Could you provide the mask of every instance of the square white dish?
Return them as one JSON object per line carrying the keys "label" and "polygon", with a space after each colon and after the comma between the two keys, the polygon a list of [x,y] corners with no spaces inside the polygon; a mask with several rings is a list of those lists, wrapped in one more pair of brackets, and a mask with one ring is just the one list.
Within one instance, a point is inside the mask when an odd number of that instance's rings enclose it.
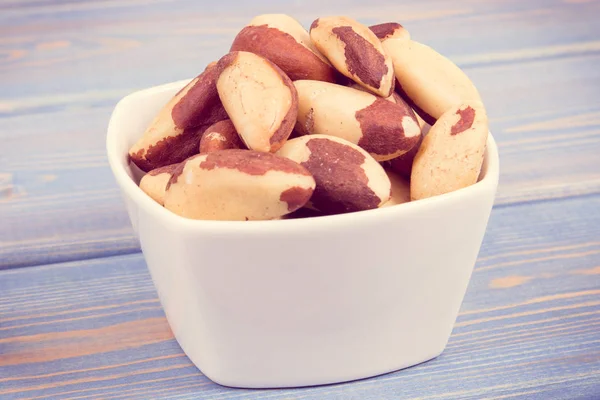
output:
{"label": "square white dish", "polygon": [[474,185],[448,194],[381,209],[317,218],[245,222],[188,220],[171,213],[142,192],[137,185],[140,176],[129,165],[128,150],[162,106],[190,80],[185,80],[143,90],[127,96],[116,105],[108,128],[107,149],[110,166],[126,202],[130,218],[169,323],[178,342],[192,362],[211,380],[226,386],[255,388],[304,386],[340,382],[369,377],[405,368],[434,358],[444,350],[456,319],[484,236],[498,185],[499,161],[496,145],[490,133],[480,180]]}

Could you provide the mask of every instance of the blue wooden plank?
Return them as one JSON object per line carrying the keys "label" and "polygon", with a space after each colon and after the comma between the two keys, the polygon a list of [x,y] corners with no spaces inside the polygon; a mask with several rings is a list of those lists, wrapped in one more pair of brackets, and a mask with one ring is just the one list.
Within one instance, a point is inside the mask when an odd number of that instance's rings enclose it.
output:
{"label": "blue wooden plank", "polygon": [[497,208],[493,211],[488,230],[467,294],[447,349],[436,359],[415,367],[374,378],[349,383],[310,388],[277,390],[244,390],[225,388],[211,382],[198,371],[183,354],[169,330],[143,259],[139,254],[11,270],[0,272],[0,398],[95,399],[125,398],[222,399],[379,399],[383,398],[424,399],[490,399],[513,398],[544,399],[592,399],[600,393],[600,195],[530,203]]}

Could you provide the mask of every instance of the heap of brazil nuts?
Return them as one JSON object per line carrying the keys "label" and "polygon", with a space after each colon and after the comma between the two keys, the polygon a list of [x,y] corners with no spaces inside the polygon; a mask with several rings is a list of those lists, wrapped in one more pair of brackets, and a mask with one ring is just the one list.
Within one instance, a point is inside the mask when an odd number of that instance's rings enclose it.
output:
{"label": "heap of brazil nuts", "polygon": [[263,14],[255,17],[236,35],[229,50],[169,99],[129,151],[129,160],[144,172],[139,187],[154,201],[179,216],[192,219],[242,221],[317,217],[395,206],[462,189],[477,182],[483,163],[488,132],[487,114],[479,93],[467,75],[451,61],[428,46],[414,40],[406,28],[394,21],[368,26],[346,16],[328,16],[315,19],[308,30],[292,17],[282,14]]}

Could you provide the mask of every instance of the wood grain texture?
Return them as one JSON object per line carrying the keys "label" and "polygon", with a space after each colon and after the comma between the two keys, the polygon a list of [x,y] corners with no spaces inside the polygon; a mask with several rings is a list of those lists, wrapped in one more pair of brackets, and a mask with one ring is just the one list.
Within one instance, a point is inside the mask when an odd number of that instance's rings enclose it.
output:
{"label": "wood grain texture", "polygon": [[[0,0],[0,399],[388,399],[600,399],[600,77],[600,0],[409,1],[262,1],[247,3],[237,0],[215,2],[183,0]],[[213,384],[191,364],[172,336],[106,160],[104,135],[112,109],[119,99],[134,90],[194,76],[226,52],[236,32],[256,14],[285,11],[306,26],[318,16],[344,14],[370,24],[395,20],[406,26],[416,40],[428,44],[456,62],[472,78],[484,98],[501,155],[500,187],[484,243],[448,347],[439,358],[412,368],[361,381],[303,389],[269,390],[235,390]]]}
{"label": "wood grain texture", "polygon": [[250,3],[237,1],[207,2],[157,0],[97,1],[12,1],[0,1],[0,240],[0,269],[139,252],[115,182],[108,168],[104,149],[105,131],[113,106],[121,97],[137,89],[195,76],[207,63],[220,57],[228,48],[237,31],[255,15],[266,12],[287,12],[307,26],[317,15],[348,14],[368,24],[396,20],[406,25],[415,39],[424,42],[457,62],[472,78],[482,94],[490,113],[492,131],[499,143],[502,165],[497,205],[503,205],[592,194],[600,191],[600,69],[600,26],[596,23],[600,8],[599,1],[506,1],[480,2],[474,0],[413,2],[406,0],[391,2],[332,1],[276,2],[272,0]]}
{"label": "wood grain texture", "polygon": [[383,398],[424,399],[594,399],[600,394],[600,195],[503,207],[494,210],[475,271],[448,347],[439,358],[418,366],[378,377],[344,384],[292,390],[244,390],[224,388],[211,382],[192,365],[172,337],[142,257],[138,254],[11,270],[0,272],[0,399],[113,399],[167,398],[178,399],[379,399]]}

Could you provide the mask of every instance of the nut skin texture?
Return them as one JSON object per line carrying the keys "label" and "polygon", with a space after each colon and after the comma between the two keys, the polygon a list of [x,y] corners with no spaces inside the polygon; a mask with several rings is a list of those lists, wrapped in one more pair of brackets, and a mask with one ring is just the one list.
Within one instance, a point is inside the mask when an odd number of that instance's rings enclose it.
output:
{"label": "nut skin texture", "polygon": [[298,110],[298,121],[296,125],[296,131],[303,135],[310,134],[324,134],[342,138],[360,146],[378,161],[385,161],[399,156],[409,151],[420,139],[420,129],[413,111],[406,103],[398,104],[364,91],[330,83],[304,80],[294,82],[298,92],[299,105]]}
{"label": "nut skin texture", "polygon": [[310,30],[310,37],[317,48],[341,74],[363,86],[373,93],[383,97],[389,97],[393,92],[395,83],[393,66],[391,58],[386,54],[378,37],[366,26],[351,18],[340,16],[333,17],[323,17],[314,21]]}
{"label": "nut skin texture", "polygon": [[[385,160],[406,152],[404,150],[413,148],[415,144],[413,138],[420,138],[420,128],[417,123],[413,111],[408,107],[403,108],[397,104],[378,98],[373,104],[363,110],[357,111],[355,115],[360,124],[363,133],[362,137],[357,144],[364,149],[368,149],[371,154],[376,154],[378,160]],[[386,119],[391,115],[399,115],[398,110],[402,110],[401,113],[400,124],[404,133],[409,129],[414,129],[414,134],[411,138],[401,137],[396,134],[397,130],[397,122],[387,123]],[[393,145],[392,149],[396,152],[390,152],[390,145]]]}
{"label": "nut skin texture", "polygon": [[139,187],[149,196],[154,200],[161,205],[163,205],[167,185],[174,171],[178,168],[179,164],[170,165],[151,170],[151,171],[144,175],[140,181]]}
{"label": "nut skin texture", "polygon": [[[422,135],[424,135],[429,131],[430,125],[421,118],[419,114],[413,111],[410,105],[401,95],[394,91],[391,96],[384,98],[387,100],[400,105],[407,108],[411,108],[413,113],[416,118],[418,125],[420,126]],[[348,82],[344,85],[354,89],[363,91],[368,92],[368,90],[358,84],[354,82]],[[413,147],[412,152],[414,149],[413,157],[417,149]]]}
{"label": "nut skin texture", "polygon": [[[423,137],[428,133],[431,126],[424,121],[419,115],[418,113],[415,113],[416,118],[421,129],[421,136],[416,145],[412,147],[409,151],[399,156],[383,163],[385,166],[405,178],[410,179],[413,161],[421,145]],[[408,105],[400,95],[395,92],[389,99],[399,104],[404,104]]]}
{"label": "nut skin texture", "polygon": [[429,130],[431,126],[421,118],[421,117],[418,113],[414,111],[409,103],[401,96],[396,91],[391,96],[386,99],[396,103],[412,109],[418,124],[421,129],[422,136],[426,134]]}
{"label": "nut skin texture", "polygon": [[245,51],[257,54],[273,62],[292,80],[307,79],[334,82],[336,78],[334,69],[324,56],[313,45],[307,32],[298,21],[284,14],[264,14],[256,17],[238,33],[233,42],[230,51]]}
{"label": "nut skin texture", "polygon": [[216,87],[216,79],[218,75],[216,65],[209,65],[203,72],[183,88],[163,107],[150,124],[142,136],[130,149],[129,154],[130,160],[145,172],[164,166],[180,162],[197,153],[201,136],[205,129],[214,123],[227,118],[227,114],[220,101]]}
{"label": "nut skin texture", "polygon": [[293,129],[297,118],[298,104],[298,96],[295,86],[288,76],[272,62],[261,56],[241,50],[229,53],[221,58],[216,67],[220,71],[217,81],[217,91],[225,109],[242,140],[248,149],[266,152],[275,152],[283,145],[290,135]]}
{"label": "nut skin texture", "polygon": [[183,217],[192,219],[237,221],[278,219],[304,206],[310,198],[315,188],[315,181],[311,174],[302,166],[288,159],[269,153],[239,149],[229,149],[194,156],[183,162],[171,178],[165,196],[164,207]]}
{"label": "nut skin texture", "polygon": [[469,102],[450,109],[439,118],[425,137],[413,162],[411,177],[411,200],[417,200],[447,193],[472,185],[476,183],[483,163],[488,132],[488,120],[483,104],[475,102]]}
{"label": "nut skin texture", "polygon": [[202,137],[200,142],[199,149],[200,154],[208,153],[220,150],[231,149],[244,149],[245,147],[236,130],[231,120],[227,119],[216,123],[207,128]]}
{"label": "nut skin texture", "polygon": [[457,66],[447,58],[438,53],[430,47],[412,40],[388,39],[381,42],[387,54],[392,58],[397,81],[396,90],[428,124],[433,125],[438,118],[450,108],[466,102],[476,102],[481,103],[481,98],[476,88],[467,75]]}
{"label": "nut skin texture", "polygon": [[297,162],[306,168],[314,176],[316,183],[316,188],[310,200],[310,207],[325,214],[338,214],[365,210],[377,208],[389,200],[391,193],[391,184],[384,170],[370,155],[359,147],[345,140],[335,137],[324,135],[309,135],[290,140],[281,148],[277,154]]}
{"label": "nut skin texture", "polygon": [[388,22],[369,26],[369,28],[381,41],[392,38],[395,39],[410,39],[410,34],[401,24],[394,22]]}

